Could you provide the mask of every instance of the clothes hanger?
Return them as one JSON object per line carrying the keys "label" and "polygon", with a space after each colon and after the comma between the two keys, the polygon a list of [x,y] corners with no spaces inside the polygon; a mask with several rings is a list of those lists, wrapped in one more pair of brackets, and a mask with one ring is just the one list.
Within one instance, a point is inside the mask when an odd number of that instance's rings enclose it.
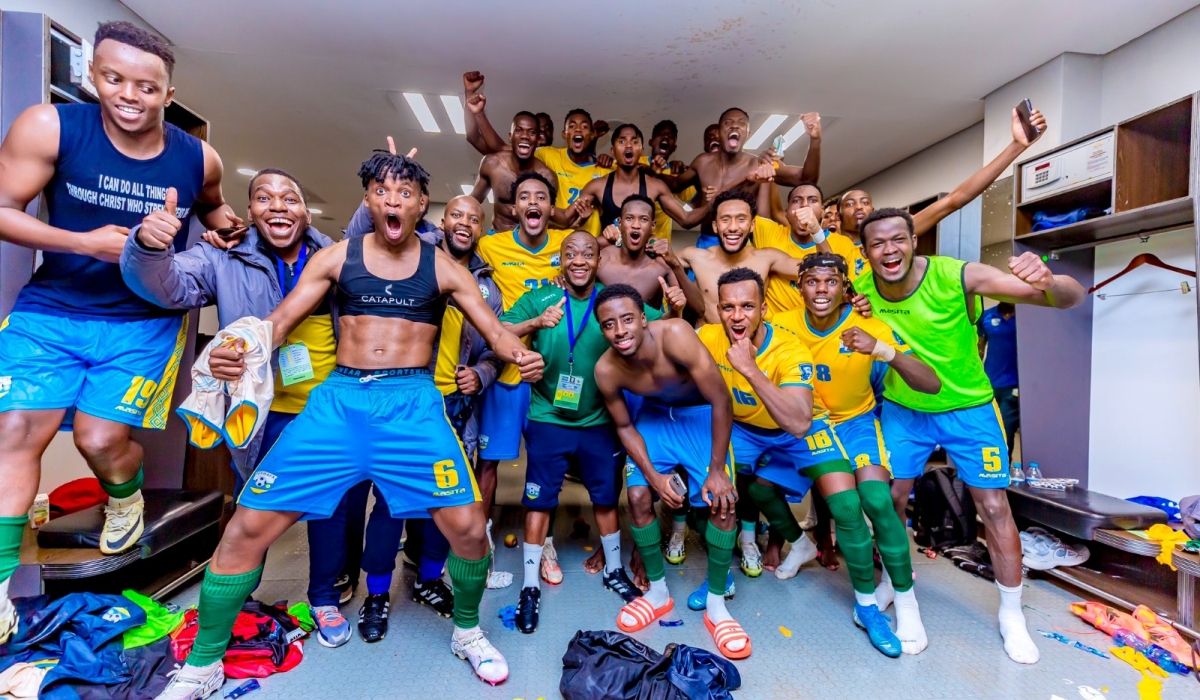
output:
{"label": "clothes hanger", "polygon": [[1167,264],[1160,260],[1156,255],[1147,253],[1136,255],[1125,268],[1111,277],[1097,284],[1087,291],[1089,294],[1093,293],[1117,279],[1127,274],[1133,270],[1143,265],[1148,265],[1184,275],[1186,276],[1197,277],[1195,272]]}

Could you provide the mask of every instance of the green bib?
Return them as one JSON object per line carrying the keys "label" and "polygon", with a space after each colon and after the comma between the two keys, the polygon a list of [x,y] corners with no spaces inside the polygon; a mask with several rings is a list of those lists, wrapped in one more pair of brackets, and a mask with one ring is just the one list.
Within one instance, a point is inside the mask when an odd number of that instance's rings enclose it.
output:
{"label": "green bib", "polygon": [[[929,256],[927,270],[918,287],[908,298],[895,302],[884,299],[875,286],[873,271],[869,270],[855,282],[855,289],[870,299],[873,315],[886,323],[909,344],[917,356],[932,367],[942,382],[941,392],[932,395],[915,392],[892,370],[885,377],[885,398],[908,408],[925,412],[936,413],[983,405],[993,400],[993,392],[978,353],[978,338],[974,324],[967,311],[963,280],[966,263],[949,257]],[[975,297],[975,320],[982,312],[982,303]]]}

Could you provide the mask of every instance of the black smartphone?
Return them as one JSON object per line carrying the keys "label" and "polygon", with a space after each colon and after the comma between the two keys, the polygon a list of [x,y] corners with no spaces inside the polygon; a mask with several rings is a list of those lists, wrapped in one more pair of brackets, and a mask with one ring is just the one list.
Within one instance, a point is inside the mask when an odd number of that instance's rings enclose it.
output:
{"label": "black smartphone", "polygon": [[1027,139],[1031,142],[1037,138],[1040,133],[1038,129],[1031,123],[1031,113],[1033,108],[1030,100],[1026,98],[1019,103],[1016,107],[1019,119]]}
{"label": "black smartphone", "polygon": [[216,235],[223,240],[228,240],[236,234],[247,230],[247,227],[242,226],[240,227],[227,227],[213,230]]}

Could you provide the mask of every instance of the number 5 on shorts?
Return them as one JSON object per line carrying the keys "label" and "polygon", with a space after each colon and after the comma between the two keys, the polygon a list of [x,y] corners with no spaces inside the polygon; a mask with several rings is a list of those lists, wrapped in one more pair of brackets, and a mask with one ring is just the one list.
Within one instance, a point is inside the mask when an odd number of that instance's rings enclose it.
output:
{"label": "number 5 on shorts", "polygon": [[433,464],[435,480],[438,488],[443,489],[448,489],[456,487],[459,482],[459,477],[457,469],[452,460],[444,460]]}
{"label": "number 5 on shorts", "polygon": [[983,463],[985,471],[992,473],[1001,471],[1003,468],[1002,461],[1000,457],[1000,449],[997,447],[988,447],[982,449],[982,453]]}

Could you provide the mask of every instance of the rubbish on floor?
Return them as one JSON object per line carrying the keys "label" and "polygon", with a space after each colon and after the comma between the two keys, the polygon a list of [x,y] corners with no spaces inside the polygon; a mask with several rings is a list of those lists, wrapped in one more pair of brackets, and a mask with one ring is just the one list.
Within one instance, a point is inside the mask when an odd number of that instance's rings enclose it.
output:
{"label": "rubbish on floor", "polygon": [[1132,666],[1139,671],[1150,673],[1161,678],[1165,678],[1170,677],[1168,673],[1145,657],[1146,656],[1131,647],[1115,647],[1110,650],[1113,655]]}
{"label": "rubbish on floor", "polygon": [[1133,617],[1140,622],[1150,642],[1165,649],[1172,654],[1177,662],[1195,668],[1195,660],[1191,648],[1169,621],[1162,618],[1153,610],[1144,605],[1139,605],[1133,612]]}
{"label": "rubbish on floor", "polygon": [[516,630],[515,622],[516,608],[517,607],[509,605],[500,609],[498,617],[502,620],[504,627],[510,630]]}
{"label": "rubbish on floor", "polygon": [[1160,545],[1161,550],[1156,559],[1159,563],[1169,566],[1173,572],[1177,570],[1172,561],[1172,555],[1177,544],[1182,545],[1191,539],[1186,533],[1174,529],[1167,525],[1154,524],[1146,532],[1147,537]]}
{"label": "rubbish on floor", "polygon": [[251,679],[237,687],[225,696],[226,700],[233,700],[241,697],[261,688],[261,686],[256,679]]}
{"label": "rubbish on floor", "polygon": [[733,700],[730,692],[741,686],[741,676],[733,664],[713,653],[684,645],[669,645],[664,655],[618,631],[578,631],[570,642],[563,658],[563,670],[559,690],[565,700],[590,700],[594,698],[653,698],[657,700]]}
{"label": "rubbish on floor", "polygon": [[504,539],[504,543],[507,548],[516,548],[518,540],[515,534],[507,534]]}
{"label": "rubbish on floor", "polygon": [[1110,636],[1114,636],[1119,630],[1127,630],[1146,642],[1150,642],[1150,636],[1140,622],[1131,615],[1113,607],[1098,602],[1085,601],[1070,604],[1070,611],[1074,614]]}
{"label": "rubbish on floor", "polygon": [[1047,570],[1059,567],[1075,566],[1086,562],[1090,556],[1090,551],[1085,545],[1064,543],[1059,537],[1040,527],[1031,527],[1020,534],[1023,556],[1022,562],[1024,566],[1036,570]]}
{"label": "rubbish on floor", "polygon": [[1078,686],[1079,694],[1086,700],[1106,700],[1105,696],[1094,688],[1089,686]]}
{"label": "rubbish on floor", "polygon": [[1139,700],[1161,700],[1162,682],[1143,671],[1142,677],[1137,685],[1139,696]]}
{"label": "rubbish on floor", "polygon": [[1038,633],[1047,638],[1055,640],[1072,647],[1095,655],[1106,659],[1110,658],[1107,654],[1095,648],[1083,644],[1077,640],[1074,640],[1055,632],[1050,632],[1038,629]]}
{"label": "rubbish on floor", "polygon": [[684,621],[680,619],[670,620],[666,620],[660,619],[658,622],[659,626],[666,627],[676,627],[684,625]]}
{"label": "rubbish on floor", "polygon": [[1174,673],[1187,676],[1191,670],[1187,665],[1179,663],[1170,652],[1156,644],[1149,643],[1139,638],[1134,634],[1126,630],[1119,630],[1113,638],[1119,647],[1130,647],[1143,654],[1148,659],[1169,673]]}
{"label": "rubbish on floor", "polygon": [[779,631],[784,637],[788,638],[792,637],[792,633],[787,627],[780,626]]}

